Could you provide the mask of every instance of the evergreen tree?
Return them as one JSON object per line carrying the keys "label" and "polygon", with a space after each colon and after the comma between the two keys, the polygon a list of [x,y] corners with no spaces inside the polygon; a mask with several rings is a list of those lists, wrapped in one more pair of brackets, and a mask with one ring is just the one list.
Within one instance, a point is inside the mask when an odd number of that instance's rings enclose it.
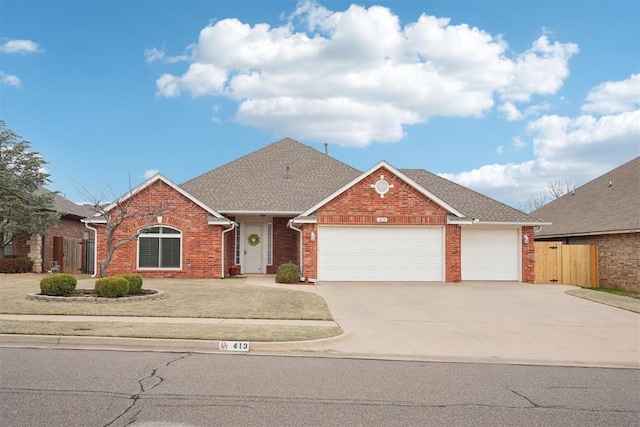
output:
{"label": "evergreen tree", "polygon": [[23,140],[11,130],[6,128],[5,122],[0,119],[0,258],[4,253],[4,247],[10,244],[14,236],[25,234],[43,234],[48,226],[59,218],[58,214],[52,210],[54,193],[39,194],[35,191],[49,182],[49,175],[44,168],[45,162],[39,153],[30,151],[30,143]]}

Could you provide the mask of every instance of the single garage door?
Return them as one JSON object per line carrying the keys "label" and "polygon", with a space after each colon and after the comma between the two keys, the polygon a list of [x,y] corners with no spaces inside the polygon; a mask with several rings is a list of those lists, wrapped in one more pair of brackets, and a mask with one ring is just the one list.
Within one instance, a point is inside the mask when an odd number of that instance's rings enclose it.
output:
{"label": "single garage door", "polygon": [[479,229],[463,228],[461,236],[462,270],[462,280],[477,280],[518,281],[520,277],[519,272],[520,258],[519,229]]}
{"label": "single garage door", "polygon": [[444,262],[443,253],[444,242],[443,237],[443,228],[439,227],[345,226],[318,226],[318,280],[323,281],[443,281]]}

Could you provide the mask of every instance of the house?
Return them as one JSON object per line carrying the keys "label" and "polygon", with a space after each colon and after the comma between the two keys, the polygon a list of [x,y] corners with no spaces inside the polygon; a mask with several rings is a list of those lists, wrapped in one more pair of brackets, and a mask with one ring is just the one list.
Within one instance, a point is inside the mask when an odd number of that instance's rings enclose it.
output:
{"label": "house", "polygon": [[[243,274],[274,274],[280,263],[290,261],[300,265],[305,279],[311,281],[429,281],[494,280],[534,282],[534,228],[547,223],[424,170],[398,169],[383,160],[363,173],[311,147],[287,138],[191,179],[179,186],[159,174],[132,190],[108,208],[116,210],[125,203],[132,212],[141,213],[116,230],[120,237],[141,233],[137,239],[115,251],[107,274],[135,271],[147,277],[221,278],[232,264],[240,265]],[[105,218],[95,216],[86,220],[88,227],[96,231],[98,262],[106,255]],[[166,205],[162,215],[143,217],[150,207],[159,203]]]}
{"label": "house", "polygon": [[[52,269],[55,265],[61,271],[71,273],[79,273],[82,269],[82,255],[75,245],[83,240],[88,240],[90,234],[81,220],[95,213],[86,207],[72,202],[59,195],[40,186],[36,191],[37,195],[48,194],[53,194],[53,204],[51,210],[56,212],[61,216],[56,222],[48,227],[43,235],[37,234],[15,236],[9,246],[5,248],[5,254],[14,256],[27,255],[33,262],[33,272],[39,272]],[[67,245],[65,249],[65,240]]]}
{"label": "house", "polygon": [[553,223],[549,226],[535,232],[535,239],[539,241],[560,241],[565,244],[598,245],[598,266],[600,287],[613,288],[640,291],[640,156],[566,194],[531,213],[534,216]]}

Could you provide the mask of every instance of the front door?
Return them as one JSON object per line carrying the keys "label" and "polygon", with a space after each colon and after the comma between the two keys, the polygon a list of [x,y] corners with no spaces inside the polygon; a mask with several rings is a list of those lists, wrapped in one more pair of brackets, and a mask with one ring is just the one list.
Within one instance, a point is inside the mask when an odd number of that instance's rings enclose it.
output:
{"label": "front door", "polygon": [[252,273],[264,273],[262,266],[263,265],[262,258],[263,251],[262,232],[262,223],[248,223],[245,227],[245,232],[243,245],[244,247],[244,258],[243,273],[251,274]]}

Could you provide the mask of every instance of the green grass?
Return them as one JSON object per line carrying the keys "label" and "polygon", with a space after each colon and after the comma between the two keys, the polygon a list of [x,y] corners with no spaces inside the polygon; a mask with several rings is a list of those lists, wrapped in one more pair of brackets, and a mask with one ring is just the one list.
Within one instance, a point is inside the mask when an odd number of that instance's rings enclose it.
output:
{"label": "green grass", "polygon": [[640,292],[636,292],[632,291],[616,289],[606,288],[583,288],[586,289],[609,293],[633,298],[640,299]]}

